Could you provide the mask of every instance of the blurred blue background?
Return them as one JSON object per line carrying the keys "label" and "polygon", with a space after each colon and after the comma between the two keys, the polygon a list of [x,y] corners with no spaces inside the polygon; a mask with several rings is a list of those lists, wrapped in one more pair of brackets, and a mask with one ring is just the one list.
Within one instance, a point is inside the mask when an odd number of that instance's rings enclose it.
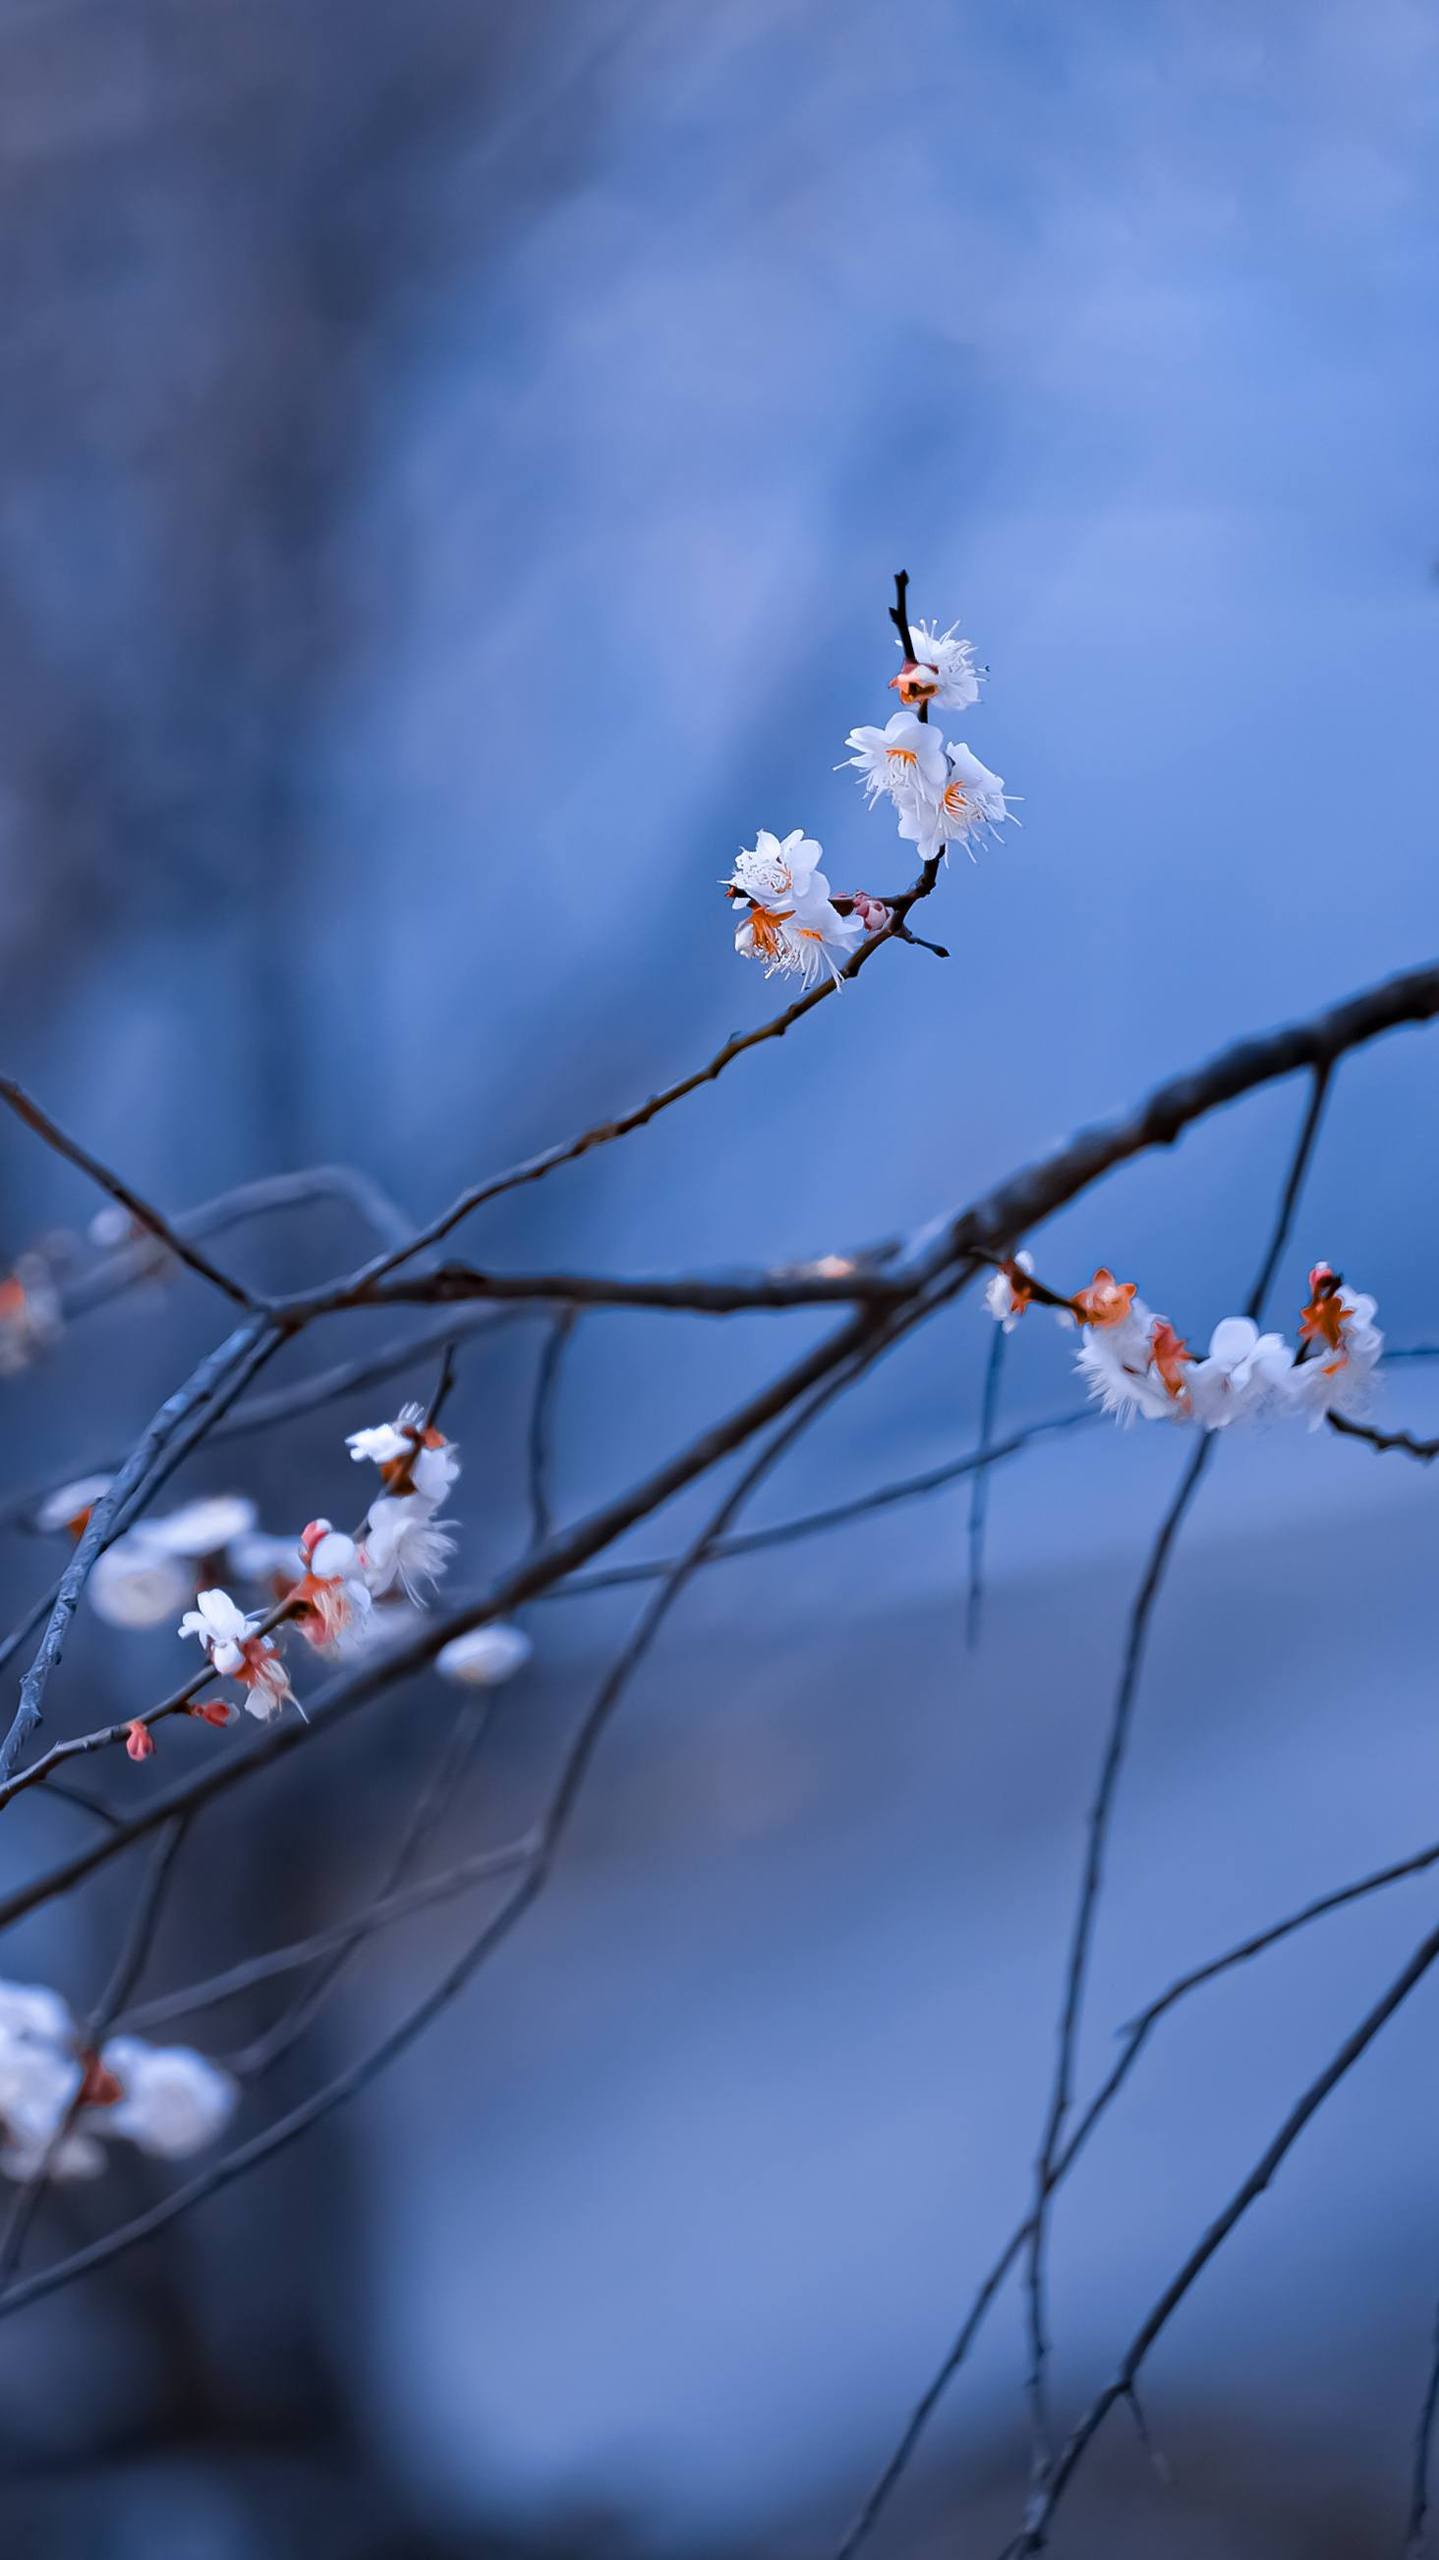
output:
{"label": "blurred blue background", "polygon": [[[836,888],[902,886],[910,856],[836,765],[850,724],[887,717],[892,571],[910,568],[915,611],[965,628],[992,676],[960,732],[1023,800],[1004,848],[952,865],[929,912],[953,958],[893,951],[811,1022],[639,1136],[487,1211],[460,1246],[497,1266],[669,1270],[814,1254],[916,1224],[1221,1043],[1426,956],[1434,935],[1436,24],[1425,0],[933,0],[925,7],[453,0],[0,0],[0,165],[7,269],[0,446],[0,1053],[63,1119],[169,1207],[320,1159],[360,1164],[418,1217],[463,1183],[681,1074],[777,1000],[735,957],[718,881],[758,825],[817,834]],[[985,1639],[964,1650],[964,1490],[708,1577],[663,1639],[614,1732],[554,1890],[432,2041],[308,2150],[0,2337],[11,2546],[130,2555],[824,2552],[1026,2198],[1090,1774],[1145,1543],[1183,1454],[1163,1432],[1061,1438],[995,1479]],[[1432,1484],[1353,1445],[1281,1435],[1225,1446],[1196,1510],[1157,1629],[1099,1946],[1084,2069],[1172,1971],[1436,1828]],[[1164,2341],[1149,2412],[1178,2476],[1167,2498],[1119,2428],[1058,2533],[1076,2555],[1354,2555],[1392,2551],[1439,2267],[1431,1990],[1337,2098]],[[1310,1935],[1163,2030],[1056,2220],[1057,2389],[1076,2406],[1290,2101],[1433,1912],[1422,1883]],[[441,1701],[424,1685],[276,1787],[264,1836],[236,1819],[160,1947],[160,1978],[320,1923],[367,1889]],[[1246,1295],[1303,1096],[1270,1091],[1086,1197],[1046,1234],[1043,1267],[1077,1279],[1106,1259],[1197,1336]],[[1435,1045],[1404,1034],[1345,1071],[1273,1304],[1286,1323],[1318,1254],[1374,1293],[1393,1342],[1434,1330]],[[564,1514],[599,1500],[817,1335],[807,1316],[713,1323],[603,1315],[572,1344],[556,1461]],[[6,1393],[9,1480],[19,1486],[132,1434],[216,1323],[191,1283],[104,1310]],[[973,1439],[987,1326],[967,1299],[829,1415],[755,1507],[762,1520],[944,1460]],[[1020,2313],[1008,2296],[875,2545],[894,2554],[998,2548],[1022,2495]],[[632,1612],[630,1597],[548,1603],[455,1842],[514,1827]],[[540,1328],[523,1324],[463,1367],[465,1584],[524,1538],[522,1436]],[[197,1460],[188,1481],[256,1492],[277,1526],[347,1498],[339,1432],[375,1418],[370,1397],[285,1442]],[[451,1912],[384,1942],[325,2018],[317,2074],[418,1991],[465,1929]],[[62,1731],[159,1694],[176,1649],[81,1628],[52,1711]],[[9,1249],[89,1214],[80,1182],[14,1129],[0,1136]],[[23,1929],[4,1968],[88,1995],[120,1901]],[[274,1282],[354,1260],[364,1236],[336,1210],[268,1222],[233,1253]],[[1012,1345],[1007,1419],[1074,1401],[1061,1341],[1032,1325]],[[55,1855],[75,1820],[31,1800],[6,1823],[6,1877]],[[1417,1366],[1386,1387],[1392,1419],[1436,1428],[1439,1396]],[[13,1534],[5,1569],[18,1608],[49,1566]],[[681,1503],[634,1550],[667,1553],[700,1510]],[[169,1744],[154,1783],[215,1746],[202,1729]]]}

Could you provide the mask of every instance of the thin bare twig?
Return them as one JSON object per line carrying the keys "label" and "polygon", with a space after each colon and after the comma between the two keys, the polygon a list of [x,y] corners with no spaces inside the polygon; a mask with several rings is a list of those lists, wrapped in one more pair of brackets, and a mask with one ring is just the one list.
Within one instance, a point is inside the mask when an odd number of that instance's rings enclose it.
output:
{"label": "thin bare twig", "polygon": [[0,1075],[0,1097],[34,1133],[124,1207],[130,1215],[183,1264],[238,1305],[253,1312],[263,1303],[253,1293],[216,1265],[176,1227],[126,1182],[60,1127],[40,1105],[14,1080]]}
{"label": "thin bare twig", "polygon": [[971,1651],[977,1645],[982,1621],[984,1552],[991,1466],[994,1462],[993,1443],[997,1421],[1006,1337],[1002,1324],[995,1323],[987,1357],[981,1406],[980,1441],[971,1490],[968,1529],[968,1585],[966,1607],[966,1643]]}
{"label": "thin bare twig", "polygon": [[[1045,2247],[1053,2168],[1072,2098],[1079,2034],[1115,1798],[1124,1760],[1152,1614],[1178,1533],[1212,1457],[1215,1435],[1205,1434],[1193,1450],[1156,1537],[1130,1615],[1123,1660],[1088,1821],[1084,1866],[1072,1927],[1050,2095],[1036,2164],[1033,2214],[1026,2260],[1028,2351],[1027,2389],[1031,2419],[1032,2483],[1037,2489],[1049,2469],[1050,2445],[1045,2369],[1048,2348],[1045,2291]],[[1321,1124],[1329,1086],[1330,1063],[1321,1060],[1312,1073],[1310,1094],[1290,1161],[1275,1221],[1247,1302],[1246,1314],[1258,1318],[1284,1249]]]}
{"label": "thin bare twig", "polygon": [[1439,2315],[1435,2317],[1429,2367],[1415,2435],[1410,2496],[1406,2520],[1404,2560],[1418,2560],[1428,2538],[1426,2529],[1430,2498],[1429,2481],[1433,2437],[1439,2408]]}
{"label": "thin bare twig", "polygon": [[550,1498],[550,1479],[553,1451],[554,1411],[564,1357],[576,1319],[573,1310],[567,1310],[554,1319],[543,1340],[531,1404],[527,1436],[527,1469],[532,1553],[542,1550],[552,1535],[553,1520]]}

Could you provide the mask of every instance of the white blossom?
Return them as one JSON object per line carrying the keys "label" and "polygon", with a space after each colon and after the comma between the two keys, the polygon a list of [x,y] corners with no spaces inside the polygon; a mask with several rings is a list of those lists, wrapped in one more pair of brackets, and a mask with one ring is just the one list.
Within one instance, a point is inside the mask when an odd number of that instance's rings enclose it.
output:
{"label": "white blossom", "polygon": [[447,1523],[434,1519],[431,1503],[421,1494],[397,1497],[383,1496],[372,1505],[360,1550],[365,1579],[372,1595],[379,1596],[399,1585],[408,1599],[418,1604],[426,1587],[436,1583],[447,1567],[455,1545]]}
{"label": "white blossom", "polygon": [[[781,840],[768,830],[758,829],[755,846],[740,851],[728,884],[756,904],[768,908],[795,906],[807,900],[822,858],[821,846],[797,828]],[[818,895],[829,898],[828,883],[820,879]]]}
{"label": "white blossom", "polygon": [[442,1677],[461,1685],[496,1686],[508,1680],[530,1659],[533,1649],[531,1641],[520,1629],[501,1621],[474,1629],[451,1640],[437,1654],[435,1667]]}
{"label": "white blossom", "polygon": [[949,780],[943,739],[935,727],[921,721],[913,711],[902,710],[894,714],[883,729],[860,725],[847,734],[845,743],[854,751],[844,762],[858,770],[871,804],[888,793],[901,808],[907,808],[919,792],[937,800]]}
{"label": "white blossom", "polygon": [[93,1474],[57,1487],[38,1505],[34,1515],[34,1528],[45,1533],[66,1529],[77,1537],[82,1534],[93,1506],[109,1488],[113,1478],[105,1474]]}
{"label": "white blossom", "polygon": [[735,950],[740,956],[757,958],[763,963],[766,977],[778,974],[797,976],[806,988],[814,986],[827,972],[834,983],[840,983],[844,966],[867,938],[866,926],[858,915],[841,916],[826,896],[808,899],[803,908],[784,914],[756,905],[735,931]]}
{"label": "white blossom", "polygon": [[945,774],[936,789],[919,788],[901,808],[898,831],[903,839],[917,843],[923,858],[929,861],[955,841],[963,843],[973,859],[975,842],[987,836],[998,842],[998,828],[1014,814],[1008,809],[1003,782],[962,743],[947,748]]}
{"label": "white blossom", "polygon": [[257,1518],[254,1501],[234,1495],[200,1497],[159,1518],[148,1519],[139,1524],[139,1532],[161,1552],[198,1561],[224,1553],[233,1542],[253,1530]]}
{"label": "white blossom", "polygon": [[96,1615],[110,1625],[134,1631],[165,1623],[194,1593],[194,1576],[179,1559],[157,1548],[139,1527],[116,1540],[96,1558],[86,1587]]}
{"label": "white blossom", "polygon": [[1310,1429],[1319,1429],[1330,1410],[1352,1419],[1366,1412],[1372,1400],[1375,1374],[1383,1353],[1384,1336],[1375,1324],[1376,1300],[1340,1284],[1333,1292],[1338,1318],[1334,1343],[1307,1341],[1307,1355],[1288,1368],[1285,1394],[1292,1410],[1308,1418]]}
{"label": "white blossom", "polygon": [[300,1631],[319,1651],[334,1653],[348,1648],[362,1632],[371,1614],[372,1597],[357,1544],[349,1535],[334,1530],[328,1520],[316,1520],[302,1532],[299,1549],[304,1571],[292,1597],[304,1606],[298,1621]]}
{"label": "white blossom", "polygon": [[458,1478],[462,1467],[458,1450],[436,1427],[426,1424],[424,1408],[417,1403],[407,1403],[393,1422],[365,1428],[346,1437],[353,1462],[374,1462],[388,1485],[407,1478],[415,1491],[433,1510],[442,1503]]}
{"label": "white blossom", "polygon": [[268,1721],[293,1694],[273,1637],[257,1633],[261,1620],[247,1616],[223,1589],[200,1591],[195,1608],[186,1612],[179,1626],[179,1634],[199,1637],[218,1676],[237,1680],[246,1689],[246,1710],[261,1721]]}
{"label": "white blossom", "polygon": [[1249,1317],[1227,1317],[1214,1327],[1207,1356],[1190,1367],[1186,1381],[1194,1419],[1205,1429],[1218,1429],[1275,1409],[1286,1393],[1286,1382],[1292,1368],[1293,1353],[1279,1333],[1260,1334],[1257,1324]]}
{"label": "white blossom", "polygon": [[185,2157],[208,2145],[224,2130],[238,2099],[237,2085],[228,2073],[189,2048],[152,2047],[137,2037],[117,2036],[105,2044],[100,2059],[120,2084],[122,2095],[105,2113],[105,2131],[128,2140],[145,2153],[170,2160]]}
{"label": "white blossom", "polygon": [[[984,1292],[986,1308],[1007,1334],[1012,1332],[1017,1324],[1027,1302],[1022,1296],[1016,1303],[1016,1293],[1008,1270],[1000,1268],[993,1272]],[[1012,1257],[1015,1268],[1024,1275],[1031,1274],[1035,1267],[1033,1255],[1022,1249]]]}
{"label": "white blossom", "polygon": [[955,625],[942,633],[924,621],[910,623],[913,656],[890,682],[905,703],[929,699],[939,708],[965,709],[978,701],[980,671],[976,668],[972,643],[960,636]]}

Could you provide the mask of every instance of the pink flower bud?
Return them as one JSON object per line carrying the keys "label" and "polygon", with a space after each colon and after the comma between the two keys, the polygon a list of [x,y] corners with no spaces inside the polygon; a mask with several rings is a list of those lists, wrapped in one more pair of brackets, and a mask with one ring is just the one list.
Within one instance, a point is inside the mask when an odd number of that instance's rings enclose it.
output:
{"label": "pink flower bud", "polygon": [[141,1720],[135,1719],[129,1724],[126,1743],[127,1756],[137,1763],[155,1754],[157,1746],[149,1729]]}

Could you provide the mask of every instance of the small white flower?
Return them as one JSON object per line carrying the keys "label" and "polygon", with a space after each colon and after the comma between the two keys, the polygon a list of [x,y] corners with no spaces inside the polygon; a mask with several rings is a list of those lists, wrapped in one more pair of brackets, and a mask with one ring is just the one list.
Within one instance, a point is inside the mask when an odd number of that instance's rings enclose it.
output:
{"label": "small white flower", "polygon": [[34,1515],[34,1527],[42,1533],[66,1529],[78,1538],[82,1534],[92,1507],[109,1488],[113,1478],[104,1474],[95,1474],[71,1482],[57,1488],[40,1503]]}
{"label": "small white flower", "polygon": [[757,958],[763,963],[766,977],[779,974],[798,976],[806,988],[814,986],[827,971],[836,984],[840,983],[844,966],[868,936],[859,915],[841,916],[825,896],[787,915],[756,906],[735,931],[735,950],[740,956]]}
{"label": "small white flower", "polygon": [[64,1328],[63,1309],[49,1264],[41,1253],[22,1254],[11,1273],[0,1281],[0,1375],[18,1375],[59,1338]]}
{"label": "small white flower", "polygon": [[101,2061],[121,2084],[122,2097],[106,2112],[105,2129],[154,2157],[173,2159],[186,2157],[209,2144],[222,2132],[237,2104],[238,2087],[229,2074],[189,2048],[154,2048],[137,2037],[117,2036],[104,2045]]}
{"label": "small white flower", "polygon": [[1136,1296],[1127,1317],[1118,1322],[1085,1329],[1075,1365],[1101,1407],[1127,1426],[1140,1414],[1149,1419],[1181,1419],[1184,1411],[1152,1366],[1151,1345],[1158,1320]]}
{"label": "small white flower", "polygon": [[360,1553],[369,1591],[377,1597],[398,1585],[411,1601],[418,1604],[426,1587],[436,1583],[447,1567],[455,1545],[447,1523],[435,1520],[429,1501],[419,1495],[380,1498],[372,1505]]}
{"label": "small white flower", "polygon": [[1375,1374],[1383,1353],[1384,1337],[1373,1321],[1378,1307],[1374,1298],[1341,1285],[1334,1293],[1341,1311],[1337,1345],[1311,1340],[1306,1358],[1288,1368],[1283,1388],[1290,1409],[1307,1417],[1311,1430],[1319,1428],[1330,1410],[1352,1419],[1362,1417],[1372,1402]]}
{"label": "small white flower", "polygon": [[973,859],[975,842],[987,835],[998,842],[998,828],[1014,814],[1008,809],[1002,779],[990,771],[965,744],[948,747],[946,775],[937,790],[917,793],[901,812],[898,831],[901,837],[917,844],[924,859],[931,860],[952,842],[962,842]]}
{"label": "small white flower", "polygon": [[914,712],[902,710],[894,714],[883,729],[862,725],[849,732],[845,742],[854,752],[844,761],[858,770],[871,805],[886,792],[903,808],[921,791],[936,799],[948,780],[943,739],[935,727],[921,721]]}
{"label": "small white flower", "polygon": [[353,1462],[374,1462],[388,1485],[407,1478],[415,1491],[433,1510],[443,1502],[462,1470],[458,1449],[436,1428],[425,1424],[425,1409],[417,1403],[407,1403],[393,1422],[367,1428],[346,1437]]}
{"label": "small white flower", "polygon": [[942,633],[923,621],[910,624],[914,656],[899,676],[889,681],[905,701],[927,699],[940,708],[965,709],[979,700],[979,672],[975,665],[973,644],[958,635],[957,625]]}
{"label": "small white flower", "polygon": [[59,1995],[47,1987],[0,1981],[0,2049],[13,2042],[27,2042],[52,2047],[68,2047],[75,2031],[68,2006]]}
{"label": "small white flower", "polygon": [[[728,884],[758,905],[769,908],[793,906],[806,900],[823,855],[820,845],[796,828],[781,841],[772,832],[760,829],[754,847],[740,851]],[[818,894],[828,897],[828,887],[825,883]]]}
{"label": "small white flower", "polygon": [[1292,1366],[1292,1353],[1279,1333],[1260,1334],[1256,1322],[1246,1317],[1228,1317],[1214,1327],[1207,1356],[1190,1367],[1186,1381],[1195,1420],[1205,1429],[1220,1429],[1238,1420],[1249,1420],[1275,1406],[1285,1393],[1285,1382]]}
{"label": "small white flower", "polygon": [[446,1679],[463,1685],[494,1686],[508,1680],[530,1659],[533,1649],[531,1640],[518,1628],[500,1621],[471,1630],[447,1643],[436,1656],[436,1670]]}
{"label": "small white flower", "polygon": [[171,1513],[139,1524],[145,1536],[160,1551],[197,1561],[219,1555],[254,1528],[257,1514],[254,1502],[241,1496],[222,1495],[198,1498]]}
{"label": "small white flower", "polygon": [[[992,1317],[1001,1324],[1006,1334],[1013,1331],[1023,1311],[1023,1301],[1017,1308],[1014,1289],[1008,1271],[996,1268],[985,1289],[985,1304]],[[1028,1275],[1034,1271],[1034,1258],[1027,1250],[1021,1250],[1012,1257],[1015,1267],[1022,1273]]]}
{"label": "small white flower", "polygon": [[139,1527],[116,1540],[96,1558],[86,1587],[93,1607],[104,1623],[133,1631],[165,1623],[193,1595],[194,1577],[179,1559],[156,1548]]}
{"label": "small white flower", "polygon": [[196,1607],[185,1614],[179,1625],[180,1636],[195,1634],[206,1647],[212,1667],[219,1677],[236,1679],[246,1690],[245,1705],[250,1715],[267,1722],[294,1693],[272,1636],[258,1634],[260,1619],[247,1616],[223,1589],[211,1589],[198,1593]]}
{"label": "small white flower", "polygon": [[293,1596],[304,1605],[298,1623],[301,1634],[318,1650],[331,1653],[347,1649],[363,1631],[371,1613],[372,1597],[356,1542],[345,1533],[335,1531],[326,1519],[309,1523],[299,1541],[304,1572]]}

